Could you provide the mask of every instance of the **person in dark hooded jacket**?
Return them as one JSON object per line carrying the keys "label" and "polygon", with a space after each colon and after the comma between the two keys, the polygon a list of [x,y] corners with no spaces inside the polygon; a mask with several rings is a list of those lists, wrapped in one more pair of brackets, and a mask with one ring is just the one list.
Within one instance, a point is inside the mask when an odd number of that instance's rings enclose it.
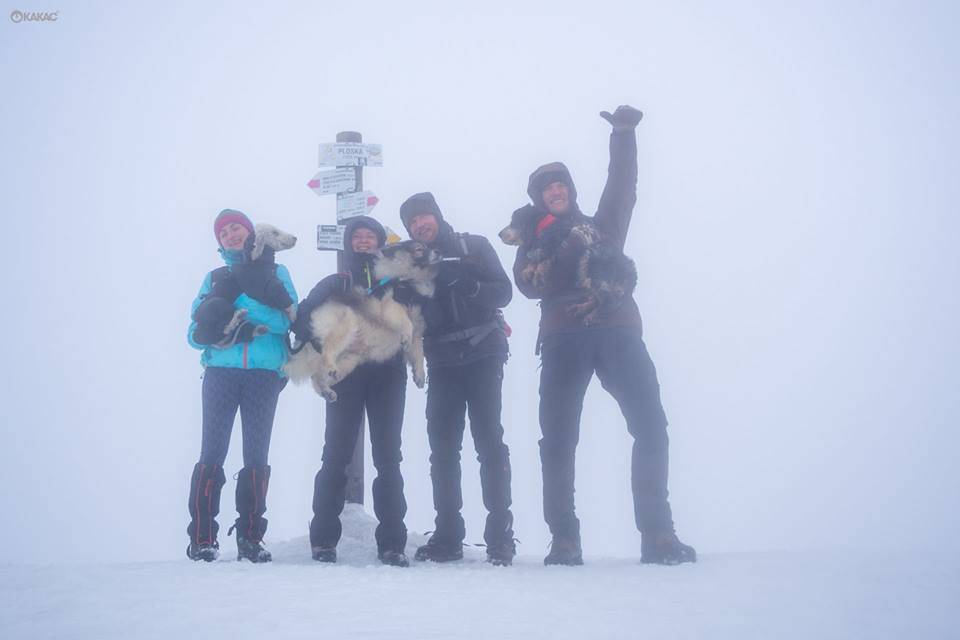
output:
{"label": "person in dark hooded jacket", "polygon": [[[582,565],[580,529],[574,506],[574,463],[585,391],[595,372],[607,391],[617,400],[634,440],[632,450],[632,484],[636,525],[641,533],[641,562],[671,564],[696,561],[695,549],[677,539],[667,492],[668,458],[667,420],[662,406],[656,370],[643,341],[641,317],[632,295],[588,325],[571,309],[584,301],[585,291],[578,286],[576,270],[583,247],[571,241],[558,251],[545,283],[533,283],[522,277],[529,260],[527,247],[519,247],[513,269],[517,287],[526,297],[541,300],[540,349],[542,360],[540,387],[541,454],[545,518],[554,539],[544,564]],[[579,209],[576,190],[568,169],[559,161],[543,165],[530,174],[527,193],[538,216],[538,232],[561,220],[592,224],[620,253],[623,249],[636,198],[637,156],[635,129],[643,114],[630,106],[621,106],[613,113],[600,113],[611,125],[609,174],[595,217],[586,217]]]}
{"label": "person in dark hooded jacket", "polygon": [[[346,469],[351,460],[362,426],[364,409],[368,415],[373,462],[378,474],[372,485],[374,509],[379,524],[375,532],[379,558],[384,564],[405,567],[410,564],[404,552],[408,533],[404,521],[407,507],[403,491],[403,480],[400,469],[401,455],[401,434],[404,410],[407,375],[402,353],[394,358],[384,363],[370,362],[361,365],[331,388],[338,394],[336,402],[327,402],[325,438],[321,467],[315,478],[310,539],[313,559],[323,562],[336,562],[336,548],[342,532],[340,517],[345,503]],[[377,296],[373,271],[374,253],[385,244],[386,234],[382,225],[373,218],[362,216],[349,220],[344,232],[344,258],[350,272],[334,274],[320,281],[299,305],[297,318],[292,327],[298,343],[303,344],[314,338],[310,328],[310,314],[333,294],[354,287],[364,288]]]}
{"label": "person in dark hooded jacket", "polygon": [[444,257],[436,281],[436,294],[422,306],[425,321],[424,348],[428,368],[427,421],[436,528],[428,542],[416,551],[416,560],[449,561],[461,559],[465,531],[462,510],[460,453],[465,425],[465,414],[469,414],[471,431],[479,459],[483,502],[488,512],[484,534],[489,562],[509,566],[516,552],[512,526],[509,449],[503,441],[501,406],[503,367],[508,355],[507,337],[500,309],[511,301],[512,285],[491,245],[483,236],[456,233],[444,219],[432,193],[414,194],[401,205],[400,216],[411,237],[436,249]]}

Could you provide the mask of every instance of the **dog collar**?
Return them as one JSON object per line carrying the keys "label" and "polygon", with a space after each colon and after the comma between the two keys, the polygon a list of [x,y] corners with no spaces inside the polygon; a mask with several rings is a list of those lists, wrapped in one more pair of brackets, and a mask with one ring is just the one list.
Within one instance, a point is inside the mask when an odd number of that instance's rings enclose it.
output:
{"label": "dog collar", "polygon": [[391,278],[382,278],[374,285],[367,288],[367,294],[369,295],[384,288],[391,280]]}

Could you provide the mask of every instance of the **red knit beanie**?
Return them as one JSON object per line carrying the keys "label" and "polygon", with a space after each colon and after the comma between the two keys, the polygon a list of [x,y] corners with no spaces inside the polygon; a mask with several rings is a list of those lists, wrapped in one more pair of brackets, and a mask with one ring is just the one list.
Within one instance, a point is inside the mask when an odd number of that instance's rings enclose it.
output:
{"label": "red knit beanie", "polygon": [[228,209],[224,209],[216,217],[214,223],[214,231],[218,244],[220,241],[220,231],[227,225],[233,223],[239,224],[247,229],[250,233],[254,233],[254,226],[248,217],[243,213],[237,210]]}

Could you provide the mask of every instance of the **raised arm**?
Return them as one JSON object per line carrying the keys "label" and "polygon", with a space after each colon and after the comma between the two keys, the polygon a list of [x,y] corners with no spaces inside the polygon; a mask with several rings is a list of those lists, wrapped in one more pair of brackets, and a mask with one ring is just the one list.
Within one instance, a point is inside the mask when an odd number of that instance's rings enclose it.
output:
{"label": "raised arm", "polygon": [[605,112],[600,113],[614,128],[610,136],[610,160],[607,179],[595,218],[595,223],[599,229],[610,236],[622,251],[635,204],[638,173],[637,152],[635,129],[643,114],[633,107],[622,105],[612,114]]}

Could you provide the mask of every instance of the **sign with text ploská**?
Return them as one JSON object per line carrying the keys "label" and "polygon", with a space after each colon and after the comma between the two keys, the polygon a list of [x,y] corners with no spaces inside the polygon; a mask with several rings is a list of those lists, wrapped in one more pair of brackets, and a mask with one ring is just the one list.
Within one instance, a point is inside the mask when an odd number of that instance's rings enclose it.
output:
{"label": "sign with text plosk\u00e1", "polygon": [[339,251],[344,249],[343,237],[345,229],[345,225],[318,225],[317,230],[317,246],[318,250],[335,250]]}
{"label": "sign with text plosk\u00e1", "polygon": [[324,143],[320,145],[319,166],[383,166],[382,151],[382,145],[378,144],[344,143]]}
{"label": "sign with text plosk\u00e1", "polygon": [[340,222],[347,219],[363,215],[367,215],[380,200],[370,191],[360,191],[362,192],[341,193],[337,195],[337,221]]}
{"label": "sign with text plosk\u00e1", "polygon": [[352,191],[356,188],[356,174],[354,168],[349,167],[319,172],[306,184],[319,195],[325,195],[338,193]]}

